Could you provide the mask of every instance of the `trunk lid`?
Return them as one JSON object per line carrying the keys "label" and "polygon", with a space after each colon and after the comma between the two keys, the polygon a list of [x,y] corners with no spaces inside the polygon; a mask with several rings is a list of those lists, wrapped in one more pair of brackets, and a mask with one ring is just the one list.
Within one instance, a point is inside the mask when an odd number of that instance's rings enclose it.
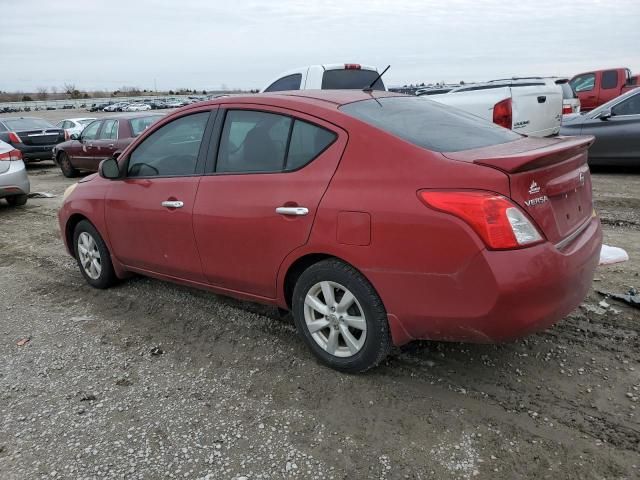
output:
{"label": "trunk lid", "polygon": [[64,129],[50,128],[48,129],[26,130],[14,132],[21,138],[23,145],[53,145],[61,142],[65,140]]}
{"label": "trunk lid", "polygon": [[562,92],[560,87],[552,82],[539,81],[532,85],[519,85],[515,84],[511,86],[513,118],[513,131],[534,136],[546,136],[558,133],[560,127],[562,115]]}
{"label": "trunk lid", "polygon": [[521,207],[535,222],[541,231],[550,242],[557,244],[580,228],[591,217],[593,209],[590,171],[587,164],[587,149],[593,142],[593,137],[557,137],[552,139],[528,138],[504,144],[473,150],[445,154],[448,158],[483,165],[503,171],[509,178],[510,183],[511,199]]}

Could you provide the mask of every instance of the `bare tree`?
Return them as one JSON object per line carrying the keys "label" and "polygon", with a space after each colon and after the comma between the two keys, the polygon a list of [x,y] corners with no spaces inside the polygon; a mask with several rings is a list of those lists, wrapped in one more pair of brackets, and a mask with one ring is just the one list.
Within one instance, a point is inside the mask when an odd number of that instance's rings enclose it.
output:
{"label": "bare tree", "polygon": [[77,91],[75,84],[69,83],[65,83],[63,87],[64,90],[67,95],[71,95],[76,91]]}
{"label": "bare tree", "polygon": [[37,98],[40,100],[46,100],[48,96],[48,88],[46,87],[38,87],[37,90]]}

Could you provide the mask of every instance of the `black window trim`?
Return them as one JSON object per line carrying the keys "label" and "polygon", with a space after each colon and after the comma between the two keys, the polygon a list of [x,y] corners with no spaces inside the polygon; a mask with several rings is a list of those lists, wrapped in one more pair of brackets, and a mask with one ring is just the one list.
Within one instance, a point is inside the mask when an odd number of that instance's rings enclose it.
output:
{"label": "black window trim", "polygon": [[137,145],[135,149],[128,153],[126,157],[119,164],[121,175],[120,180],[129,180],[146,179],[150,180],[164,178],[198,177],[203,176],[207,151],[215,120],[218,115],[219,109],[217,106],[212,106],[209,110],[205,109],[196,111],[189,111],[184,114],[174,118],[160,126],[154,129],[149,135],[151,135],[157,130],[179,119],[192,115],[209,112],[209,117],[206,123],[197,158],[195,171],[193,174],[179,175],[158,175],[136,176],[128,176],[128,168],[131,155],[146,139],[146,137]]}
{"label": "black window trim", "polygon": [[[219,115],[218,116],[209,149],[213,154],[207,161],[206,168],[203,176],[255,175],[287,174],[296,172],[306,167],[312,163],[333,145],[337,141],[340,136],[339,132],[309,120],[298,117],[292,114],[275,111],[264,108],[256,108],[252,106],[248,108],[240,108],[236,106],[230,108],[221,106]],[[290,143],[294,125],[296,120],[308,123],[316,127],[332,132],[335,136],[331,142],[306,163],[294,169],[288,170],[284,169],[279,171],[253,171],[231,172],[220,172],[216,171],[217,167],[221,138],[228,111],[236,111],[234,110],[247,111],[252,111],[280,115],[292,119],[284,159],[284,168],[287,163]],[[216,148],[211,148],[214,144]]]}

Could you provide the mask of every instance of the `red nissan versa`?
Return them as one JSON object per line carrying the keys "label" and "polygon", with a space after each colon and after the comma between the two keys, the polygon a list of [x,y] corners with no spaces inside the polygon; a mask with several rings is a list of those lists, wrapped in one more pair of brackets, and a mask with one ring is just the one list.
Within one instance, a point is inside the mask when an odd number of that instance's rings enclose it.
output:
{"label": "red nissan versa", "polygon": [[290,92],[223,98],[182,108],[148,128],[117,157],[102,161],[98,175],[88,176],[68,189],[58,218],[67,249],[77,260],[82,275],[93,287],[104,288],[133,272],[292,310],[301,337],[321,362],[342,371],[363,371],[382,361],[392,345],[402,345],[414,339],[484,342],[506,341],[550,326],[578,306],[589,290],[601,247],[601,226],[593,210],[587,153],[592,137],[527,138],[463,112],[420,97],[355,90]]}

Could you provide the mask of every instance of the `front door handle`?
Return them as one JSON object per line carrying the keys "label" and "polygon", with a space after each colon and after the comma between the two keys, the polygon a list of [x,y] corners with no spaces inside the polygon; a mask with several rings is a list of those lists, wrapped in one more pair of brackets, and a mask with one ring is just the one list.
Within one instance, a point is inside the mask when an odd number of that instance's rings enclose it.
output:
{"label": "front door handle", "polygon": [[113,142],[112,144],[109,144],[108,146],[109,148],[113,148],[114,146]]}
{"label": "front door handle", "polygon": [[283,215],[304,216],[308,214],[309,212],[308,208],[304,207],[276,207],[276,213]]}
{"label": "front door handle", "polygon": [[185,205],[184,204],[183,202],[178,200],[172,201],[167,200],[169,201],[164,201],[160,204],[164,207],[169,208],[181,208]]}

